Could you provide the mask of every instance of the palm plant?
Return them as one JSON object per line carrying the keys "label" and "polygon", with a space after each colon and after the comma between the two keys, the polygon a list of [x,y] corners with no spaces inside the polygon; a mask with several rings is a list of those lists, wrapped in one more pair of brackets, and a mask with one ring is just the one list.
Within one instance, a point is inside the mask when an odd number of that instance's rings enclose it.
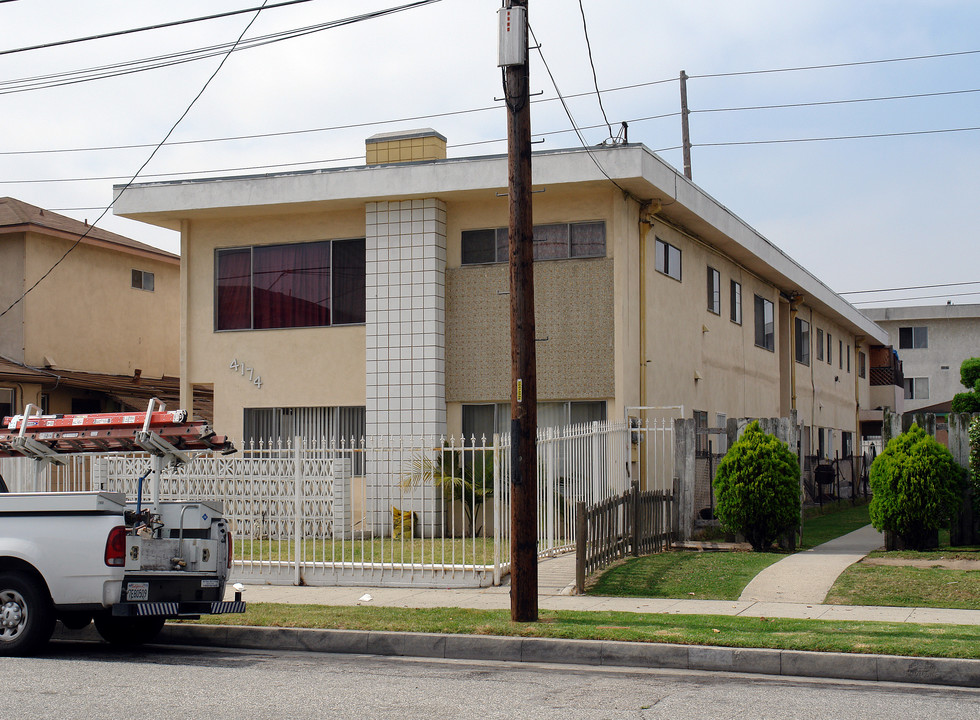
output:
{"label": "palm plant", "polygon": [[[442,492],[444,500],[460,502],[467,520],[467,534],[482,534],[484,529],[481,511],[486,500],[494,496],[494,460],[492,451],[480,449],[452,449],[445,445],[432,453],[423,452],[412,457],[402,480],[403,487],[416,487],[429,482]],[[476,529],[474,525],[476,517],[481,517],[480,527]]]}

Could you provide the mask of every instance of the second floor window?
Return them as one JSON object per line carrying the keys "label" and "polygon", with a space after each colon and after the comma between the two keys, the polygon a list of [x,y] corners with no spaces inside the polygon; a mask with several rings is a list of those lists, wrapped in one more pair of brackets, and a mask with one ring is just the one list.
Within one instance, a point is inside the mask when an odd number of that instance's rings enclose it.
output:
{"label": "second floor window", "polygon": [[730,300],[731,308],[730,313],[730,318],[732,322],[741,325],[742,323],[742,301],[741,296],[742,288],[739,282],[731,280],[730,287]]}
{"label": "second floor window", "polygon": [[755,345],[766,349],[773,352],[775,348],[774,337],[774,306],[772,302],[755,294],[754,299],[755,331]]}
{"label": "second floor window", "polygon": [[673,245],[665,242],[659,238],[656,238],[655,245],[655,269],[659,272],[669,276],[679,281],[681,280],[681,250]]}
{"label": "second floor window", "polygon": [[719,271],[709,266],[707,269],[707,308],[710,312],[720,315],[721,308],[720,299],[720,275]]}
{"label": "second floor window", "polygon": [[915,326],[913,327],[899,327],[899,349],[923,349],[928,348],[928,326]]}
{"label": "second floor window", "polygon": [[795,323],[795,356],[796,362],[806,365],[810,365],[810,326],[809,322],[800,318],[796,318]]}
{"label": "second floor window", "polygon": [[[542,225],[536,225],[533,229],[533,251],[535,260],[595,257],[604,257],[606,253],[605,222],[583,222]],[[477,264],[502,263],[508,261],[508,228],[492,228],[477,230],[466,230],[461,232],[461,265]]]}
{"label": "second floor window", "polygon": [[136,269],[132,269],[131,276],[131,287],[135,289],[139,289],[151,292],[154,291],[155,280],[154,273]]}
{"label": "second floor window", "polygon": [[217,330],[315,327],[365,323],[365,243],[363,239],[355,239],[223,249],[216,251],[215,296],[215,326]]}

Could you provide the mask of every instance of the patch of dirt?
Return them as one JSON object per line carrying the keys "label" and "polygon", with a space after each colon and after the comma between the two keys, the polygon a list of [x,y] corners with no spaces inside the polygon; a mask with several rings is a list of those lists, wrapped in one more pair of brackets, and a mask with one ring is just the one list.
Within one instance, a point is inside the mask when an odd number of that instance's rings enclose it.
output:
{"label": "patch of dirt", "polygon": [[873,558],[869,557],[864,559],[860,562],[867,565],[886,566],[907,566],[921,568],[934,568],[936,567],[948,569],[980,571],[980,559],[976,560],[944,560],[922,559],[884,558]]}

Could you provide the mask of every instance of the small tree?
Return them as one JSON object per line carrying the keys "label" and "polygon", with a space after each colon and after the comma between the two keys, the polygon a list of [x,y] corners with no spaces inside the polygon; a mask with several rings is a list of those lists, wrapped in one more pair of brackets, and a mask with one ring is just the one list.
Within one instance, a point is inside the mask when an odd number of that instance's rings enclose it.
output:
{"label": "small tree", "polygon": [[891,440],[882,453],[875,460],[870,469],[870,483],[873,495],[869,508],[870,519],[875,529],[896,533],[908,548],[919,550],[927,548],[936,531],[948,524],[949,518],[959,510],[964,470],[958,466],[949,451],[915,424],[908,431]]}
{"label": "small tree", "polygon": [[973,505],[975,513],[980,513],[980,417],[975,417],[971,422],[968,430],[970,446],[970,462],[969,460],[970,479],[973,489]]}
{"label": "small tree", "polygon": [[801,507],[799,484],[800,473],[798,459],[787,446],[773,435],[764,433],[756,420],[748,426],[739,440],[732,445],[719,465],[713,484],[717,498],[717,515],[727,529],[744,535],[756,552],[766,551],[778,537],[798,527]]}
{"label": "small tree", "polygon": [[962,385],[967,388],[968,392],[956,393],[953,398],[950,410],[955,413],[971,413],[980,412],[980,358],[975,358],[964,359],[960,369],[960,377]]}

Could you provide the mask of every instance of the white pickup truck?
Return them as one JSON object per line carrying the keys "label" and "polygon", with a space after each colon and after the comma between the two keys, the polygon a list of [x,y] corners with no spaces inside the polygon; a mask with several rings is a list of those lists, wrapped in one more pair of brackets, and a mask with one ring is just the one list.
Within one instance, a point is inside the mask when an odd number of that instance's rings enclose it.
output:
{"label": "white pickup truck", "polygon": [[[123,438],[151,437],[156,485],[148,502],[127,503],[124,494],[107,492],[47,492],[9,493],[0,479],[0,656],[30,654],[44,645],[51,637],[57,619],[70,629],[81,629],[94,620],[97,631],[109,642],[134,645],[154,639],[167,618],[195,618],[205,614],[245,612],[245,605],[238,594],[234,601],[223,601],[232,558],[233,541],[219,502],[164,502],[158,498],[158,482],[164,458],[181,454],[165,437],[177,438],[188,447],[199,441],[200,433],[189,433],[180,422],[128,434],[116,428],[101,427],[92,432],[114,433]],[[37,420],[25,413],[33,427],[27,432],[13,420],[5,431],[0,431],[0,454],[10,454],[40,442],[44,448],[33,448],[37,454],[61,453],[59,433],[36,427],[46,417],[61,420],[67,416],[38,416]],[[129,440],[96,440],[96,446],[127,445]],[[15,440],[34,435],[30,443]],[[73,433],[86,424],[75,423]]]}

